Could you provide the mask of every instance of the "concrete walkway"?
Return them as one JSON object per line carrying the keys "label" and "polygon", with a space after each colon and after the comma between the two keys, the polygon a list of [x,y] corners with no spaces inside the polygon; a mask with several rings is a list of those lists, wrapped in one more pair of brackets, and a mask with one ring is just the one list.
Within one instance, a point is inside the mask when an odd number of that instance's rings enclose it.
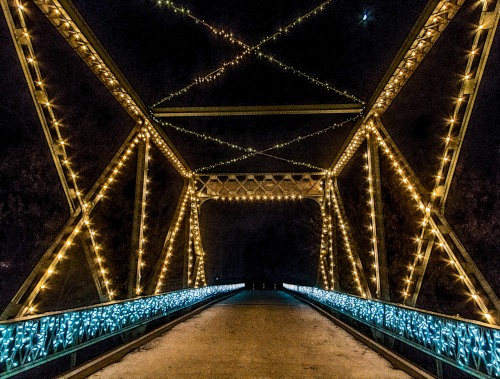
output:
{"label": "concrete walkway", "polygon": [[394,369],[390,363],[308,306],[283,292],[265,291],[245,291],[206,310],[124,357],[121,361],[94,374],[92,378],[301,378],[410,378],[404,372]]}

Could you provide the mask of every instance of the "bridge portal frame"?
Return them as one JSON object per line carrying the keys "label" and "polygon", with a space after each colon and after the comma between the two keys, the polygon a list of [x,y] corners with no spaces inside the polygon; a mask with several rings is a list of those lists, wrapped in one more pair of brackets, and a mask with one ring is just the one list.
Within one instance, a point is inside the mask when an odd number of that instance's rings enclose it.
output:
{"label": "bridge portal frame", "polygon": [[[55,148],[50,135],[45,134],[70,208],[70,218],[64,229],[49,248],[2,315],[3,318],[24,315],[40,290],[43,282],[58,258],[57,249],[65,242],[71,242],[81,227],[85,225],[85,214],[89,213],[100,199],[101,193],[96,190],[107,185],[112,170],[124,150],[131,146],[126,144],[135,137],[140,130],[147,130],[153,142],[183,178],[191,183],[181,196],[174,220],[165,240],[163,256],[167,257],[172,248],[172,242],[186,209],[190,206],[190,235],[197,235],[201,240],[199,228],[199,211],[201,203],[212,198],[207,192],[196,195],[192,182],[194,175],[161,128],[151,119],[147,109],[98,41],[69,0],[32,0],[136,123],[134,129],[106,169],[87,195],[83,197],[80,206],[76,205],[60,162],[59,148]],[[346,165],[366,138],[367,131],[385,143],[385,148],[390,150],[404,170],[405,177],[413,183],[412,193],[428,194],[381,122],[380,117],[394,100],[463,4],[465,0],[433,0],[427,5],[368,104],[368,112],[356,124],[325,175],[335,178],[341,175]],[[425,248],[426,263],[437,239],[454,263],[483,314],[488,316],[493,308],[500,313],[500,303],[497,297],[446,220],[444,213],[445,203],[468,122],[499,20],[500,4],[498,0],[492,5],[484,2],[481,18],[481,25],[488,33],[481,52],[481,59],[474,78],[469,78],[464,83],[465,90],[470,97],[464,119],[457,137],[458,145],[453,149],[452,162],[449,169],[445,174],[446,180],[443,188],[436,188],[439,199],[439,210],[433,208],[429,213],[422,197],[415,199],[427,214],[427,221],[434,231]],[[48,128],[47,113],[50,117],[50,106],[47,94],[37,90],[36,77],[28,70],[24,55],[19,53],[24,48],[31,49],[29,39],[24,37],[25,26],[8,21],[13,19],[9,0],[0,1],[44,131]],[[228,193],[227,198],[230,202],[244,196],[266,201],[265,196],[271,198],[300,196],[311,198],[324,207],[334,208],[341,215],[341,201],[337,183],[321,196],[317,193],[279,195],[273,192],[255,195],[248,188],[250,174],[241,174],[249,176],[239,188],[247,194],[232,193],[225,184],[219,187]],[[194,246],[196,256],[201,258],[194,264],[196,279],[199,283],[204,276],[202,247],[194,238],[189,244]],[[377,251],[382,250],[380,214],[373,221],[376,233]],[[415,306],[425,270],[425,264],[417,280],[416,289],[408,304]],[[376,154],[369,150],[371,177],[377,180]],[[95,287],[101,288],[102,300],[106,298],[103,292],[103,278],[94,277]],[[383,274],[377,274],[377,288],[383,287],[380,278]],[[372,200],[376,209],[380,207],[380,202],[375,196]],[[85,249],[90,264],[93,258],[89,249]],[[329,218],[325,215],[322,223],[328,227]],[[325,261],[324,265],[331,267],[331,259]],[[327,283],[335,283],[333,277],[327,278]],[[494,318],[487,318],[488,322],[495,323]],[[136,197],[136,206],[142,200]],[[12,9],[17,8],[14,1]],[[64,246],[59,252],[67,250]],[[218,195],[221,200],[225,195]]]}

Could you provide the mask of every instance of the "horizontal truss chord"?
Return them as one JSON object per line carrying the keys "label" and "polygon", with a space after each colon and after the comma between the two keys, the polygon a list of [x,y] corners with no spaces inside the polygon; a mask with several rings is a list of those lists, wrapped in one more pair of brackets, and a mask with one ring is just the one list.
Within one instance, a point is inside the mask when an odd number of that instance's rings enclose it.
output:
{"label": "horizontal truss chord", "polygon": [[164,117],[213,117],[236,116],[260,116],[283,115],[325,114],[358,114],[362,112],[364,108],[362,104],[358,103],[346,103],[342,104],[319,104],[297,105],[268,105],[246,106],[222,106],[200,107],[159,107],[152,110],[154,116],[159,118]]}

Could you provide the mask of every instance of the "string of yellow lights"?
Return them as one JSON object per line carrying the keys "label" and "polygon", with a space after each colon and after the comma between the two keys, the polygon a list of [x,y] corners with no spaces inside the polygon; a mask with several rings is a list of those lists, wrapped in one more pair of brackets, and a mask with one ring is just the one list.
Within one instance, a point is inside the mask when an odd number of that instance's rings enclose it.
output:
{"label": "string of yellow lights", "polygon": [[[328,265],[327,276],[327,282],[330,290],[334,290],[335,286],[335,281],[336,279],[334,273],[334,263],[333,240],[333,231],[332,208],[332,199],[331,194],[333,190],[332,185],[330,182],[330,178],[331,177],[327,176],[326,183],[327,188],[326,189],[326,212],[324,216],[324,224],[323,233],[325,233],[325,259],[327,255],[329,259],[326,259]],[[329,284],[328,281],[328,275],[330,278]],[[322,213],[323,216],[323,210]]]}
{"label": "string of yellow lights", "polygon": [[460,0],[455,4],[450,1],[440,1],[431,15],[406,53],[392,76],[377,99],[372,110],[369,112],[377,116],[385,112],[391,103],[396,97],[420,63],[438,39],[443,31],[454,16],[464,1]]}
{"label": "string of yellow lights", "polygon": [[206,283],[204,261],[205,253],[203,248],[200,229],[199,221],[199,217],[200,205],[199,198],[194,192],[191,197],[191,207],[190,230],[191,232],[190,237],[192,241],[194,248],[194,252],[196,259],[195,264],[196,274],[194,283],[194,287],[197,288],[201,285],[205,287]]}
{"label": "string of yellow lights", "polygon": [[321,230],[320,251],[320,255],[319,260],[321,276],[323,281],[323,285],[324,289],[329,290],[329,285],[327,273],[327,263],[325,262],[327,258],[328,246],[327,238],[328,234],[328,222],[330,219],[330,227],[331,225],[331,214],[329,218],[327,212],[328,206],[329,184],[330,186],[328,179],[324,183],[324,194],[323,201],[320,208],[321,209],[322,225]]}
{"label": "string of yellow lights", "polygon": [[468,289],[469,295],[481,311],[486,320],[491,323],[494,321],[489,310],[481,296],[479,294],[473,281],[457,259],[452,249],[438,228],[432,217],[431,202],[432,194],[430,194],[428,203],[425,206],[422,197],[416,190],[417,186],[411,180],[411,175],[404,170],[404,164],[398,162],[397,154],[391,150],[379,131],[373,125],[369,125],[369,129],[376,137],[383,151],[390,161],[391,166],[395,173],[400,179],[400,184],[409,192],[423,216],[419,224],[421,231],[420,235],[415,239],[420,250],[417,247],[417,252],[414,257],[413,263],[408,265],[408,275],[403,280],[403,285],[404,289],[402,293],[404,301],[411,296],[411,288],[414,281],[413,278],[425,258],[421,251],[424,242],[432,238],[438,240],[437,245],[445,250],[449,258],[448,263],[458,271],[458,278]]}
{"label": "string of yellow lights", "polygon": [[112,300],[115,294],[111,287],[111,281],[107,275],[107,271],[104,265],[104,259],[100,247],[95,241],[96,234],[92,228],[91,224],[90,215],[93,210],[101,200],[106,200],[105,195],[116,182],[117,177],[125,166],[126,161],[129,159],[138,140],[136,137],[125,150],[101,185],[94,198],[84,203],[86,212],[82,214],[79,221],[72,230],[68,237],[64,241],[58,250],[56,255],[43,274],[33,290],[28,302],[27,308],[29,313],[36,313],[36,307],[34,303],[39,292],[49,288],[48,280],[56,273],[56,268],[60,261],[66,257],[69,249],[73,244],[76,237],[80,235],[84,227],[88,228],[90,238],[94,238],[96,259],[99,272],[103,277],[106,290]]}
{"label": "string of yellow lights", "polygon": [[155,287],[155,294],[160,293],[165,283],[167,276],[169,264],[172,257],[174,248],[175,240],[181,228],[183,219],[186,212],[186,208],[191,197],[194,192],[194,188],[191,184],[181,200],[181,207],[177,219],[173,220],[174,226],[171,233],[170,238],[165,245],[166,252],[165,256],[159,276],[158,280]]}
{"label": "string of yellow lights", "polygon": [[194,261],[193,253],[193,233],[194,233],[193,229],[194,225],[193,220],[192,222],[194,216],[193,215],[194,210],[191,206],[190,209],[189,228],[188,233],[189,233],[188,237],[187,256],[188,261],[187,280],[188,287],[191,287],[193,283],[192,277],[193,273],[192,273]]}
{"label": "string of yellow lights", "polygon": [[[236,150],[248,152],[243,156],[237,157],[226,161],[217,163],[213,165],[205,166],[192,172],[200,172],[202,168],[204,170],[217,167],[221,165],[235,163],[256,155],[261,155],[286,162],[295,165],[307,167],[316,170],[323,171],[324,169],[305,162],[302,162],[284,158],[265,152],[274,149],[282,148],[289,145],[286,143],[276,145],[277,147],[270,148],[263,151],[258,151],[254,148],[250,147],[243,147],[233,143],[228,142],[216,137],[211,136],[205,133],[200,133],[181,127],[175,125],[169,122],[154,119],[163,126],[168,127],[186,134],[192,135],[200,139],[214,142],[223,146],[229,147]],[[297,137],[292,143],[300,141],[309,137],[308,135],[300,137]],[[325,131],[333,128],[329,127]],[[342,125],[346,122],[340,124]]]}
{"label": "string of yellow lights", "polygon": [[[466,105],[475,86],[474,76],[472,71],[474,63],[480,49],[479,44],[483,29],[485,14],[488,8],[488,3],[486,0],[482,5],[480,20],[473,37],[472,46],[468,54],[465,72],[462,77],[458,95],[454,100],[454,108],[451,117],[447,120],[448,132],[444,140],[443,154],[440,158],[440,162],[435,179],[433,188],[430,194],[429,202],[425,209],[427,214],[430,215],[438,198],[443,199],[445,189],[442,183],[446,178],[450,169],[450,156],[456,148],[459,137],[455,131],[456,127],[460,122],[461,109]],[[419,237],[416,238],[417,246],[413,264],[409,265],[409,274],[405,281],[405,288],[403,292],[405,299],[410,295],[410,290],[413,284],[414,268],[423,264],[425,257],[422,251],[424,247],[424,241],[431,240],[425,255],[430,254],[435,238],[435,232],[430,226],[428,222],[424,219],[422,223]],[[453,259],[449,262],[453,267],[457,267]],[[444,243],[439,241],[438,246],[443,247]],[[460,279],[464,279],[464,275],[460,275]],[[425,237],[430,234],[430,238]]]}
{"label": "string of yellow lights", "polygon": [[355,101],[364,104],[363,101],[345,91],[340,90],[328,84],[289,65],[282,62],[276,58],[261,51],[260,48],[265,44],[288,32],[304,21],[324,10],[333,0],[328,0],[322,3],[310,11],[296,18],[284,27],[280,27],[274,32],[260,40],[257,44],[250,46],[234,36],[232,32],[226,30],[221,28],[216,28],[205,21],[193,15],[188,8],[176,6],[171,0],[158,0],[158,5],[165,5],[169,8],[188,17],[198,24],[202,25],[215,35],[225,39],[232,44],[236,44],[243,48],[243,51],[239,53],[232,59],[225,62],[219,67],[202,76],[199,76],[191,83],[179,90],[170,94],[153,104],[153,108],[176,97],[185,93],[193,87],[199,84],[212,82],[223,75],[227,69],[235,66],[242,62],[245,58],[254,55],[265,59],[285,71],[290,72],[309,81],[311,83]]}
{"label": "string of yellow lights", "polygon": [[[36,87],[37,101],[44,105],[44,113],[47,117],[51,127],[48,133],[53,133],[53,137],[49,138],[54,141],[57,151],[55,155],[64,169],[63,172],[65,176],[63,186],[68,186],[70,194],[76,199],[82,213],[83,227],[88,231],[88,239],[91,244],[91,249],[98,264],[102,282],[110,299],[112,298],[113,292],[109,286],[109,280],[107,277],[107,271],[101,259],[100,246],[97,241],[98,232],[91,224],[88,211],[88,204],[84,202],[82,193],[77,182],[78,175],[73,167],[67,151],[69,144],[67,140],[62,136],[61,129],[63,127],[62,123],[56,116],[54,109],[55,105],[49,98],[38,60],[37,59],[25,19],[26,7],[17,1],[17,15],[23,35],[23,41],[22,46],[26,54],[26,60],[29,64],[30,72],[34,80]],[[56,263],[65,258],[65,254],[60,251],[57,256]],[[47,279],[53,274],[55,266],[49,268],[47,272]],[[44,290],[48,288],[45,280],[41,285],[39,289]],[[72,241],[67,241],[66,247],[72,246]],[[67,185],[71,182],[71,186]],[[74,212],[74,204],[72,210]]]}
{"label": "string of yellow lights", "polygon": [[304,135],[299,136],[290,140],[280,143],[274,145],[262,150],[258,151],[254,148],[250,148],[252,151],[239,157],[238,157],[227,160],[222,161],[193,170],[195,172],[202,172],[208,170],[214,169],[214,168],[242,161],[260,154],[268,153],[270,151],[282,149],[287,147],[295,143],[302,142],[309,138],[317,136],[327,132],[331,130],[335,130],[352,121],[355,121],[363,115],[359,114],[355,116],[338,123],[335,123],[327,127],[317,131]]}
{"label": "string of yellow lights", "polygon": [[146,220],[147,218],[147,206],[148,186],[150,180],[148,176],[149,166],[151,160],[150,149],[151,148],[150,141],[150,133],[145,129],[139,133],[138,137],[145,145],[143,175],[144,179],[142,183],[142,189],[141,193],[142,197],[140,200],[141,211],[139,225],[138,229],[139,231],[137,251],[136,287],[135,291],[136,295],[140,295],[144,291],[141,284],[142,278],[142,271],[146,265],[145,259],[146,251],[145,246],[147,242],[146,234],[147,226]]}
{"label": "string of yellow lights", "polygon": [[357,289],[361,297],[366,298],[367,295],[363,288],[361,284],[360,275],[358,271],[358,267],[355,259],[349,237],[347,220],[344,220],[343,212],[341,208],[333,187],[333,182],[330,178],[328,181],[328,187],[330,191],[330,195],[333,200],[333,208],[337,217],[338,222],[338,226],[340,229],[343,237],[344,243],[344,247],[347,254],[347,257],[352,266],[352,271],[353,279],[355,283]]}
{"label": "string of yellow lights", "polygon": [[[373,123],[366,126],[367,130],[372,133],[381,147],[384,154],[388,157],[391,167],[399,178],[399,181],[405,190],[408,191],[410,196],[415,202],[418,208],[423,215],[420,225],[427,225],[429,221],[431,209],[423,203],[422,196],[418,193],[416,184],[412,182],[411,175],[405,172],[404,165],[399,162],[398,161],[396,152],[392,152],[380,133],[376,128]],[[409,287],[411,283],[412,277],[415,271],[415,267],[419,260],[423,259],[423,256],[417,255],[413,264],[409,264],[408,267],[409,272],[408,277],[404,278],[403,284],[405,288],[402,293],[404,300],[409,296]],[[423,238],[422,236],[416,239],[416,243],[422,243]]]}
{"label": "string of yellow lights", "polygon": [[371,250],[368,252],[372,260],[370,266],[373,271],[372,281],[378,285],[379,281],[379,271],[377,258],[378,256],[377,231],[376,216],[375,201],[373,183],[374,183],[373,170],[371,159],[369,140],[372,137],[367,130],[366,136],[367,144],[367,151],[364,155],[366,162],[365,168],[367,172],[367,184],[368,182],[367,195],[368,199],[367,204],[369,208],[369,216],[370,223],[368,226],[371,236],[370,240],[371,246]]}

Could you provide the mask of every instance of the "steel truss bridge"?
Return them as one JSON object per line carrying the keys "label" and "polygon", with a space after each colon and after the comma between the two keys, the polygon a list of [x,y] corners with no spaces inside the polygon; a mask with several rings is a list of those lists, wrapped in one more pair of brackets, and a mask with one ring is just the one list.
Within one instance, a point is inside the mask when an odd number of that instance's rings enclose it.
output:
{"label": "steel truss bridge", "polygon": [[[1,315],[0,332],[2,339],[0,350],[0,374],[13,375],[117,334],[126,332],[200,300],[236,290],[242,286],[207,286],[205,259],[210,252],[204,249],[199,219],[203,204],[208,201],[287,201],[309,198],[320,205],[322,220],[321,247],[318,253],[318,288],[302,287],[291,284],[287,288],[371,328],[374,333],[402,341],[442,362],[479,377],[500,375],[500,331],[496,325],[500,315],[500,301],[445,217],[446,203],[468,125],[499,20],[500,1],[480,1],[479,29],[471,39],[471,53],[447,136],[441,162],[432,191],[426,189],[385,127],[381,118],[462,6],[465,0],[430,1],[367,104],[354,99],[354,103],[344,104],[226,107],[147,108],[125,79],[78,12],[69,0],[31,0],[29,5],[37,7],[134,121],[135,126],[89,191],[85,193],[78,187],[75,171],[68,158],[68,150],[38,64],[25,14],[25,6],[16,0],[1,0],[2,9],[70,211],[70,217]],[[357,121],[329,168],[307,172],[204,173],[192,170],[176,149],[159,122],[164,117],[210,117],[295,114],[334,114],[354,114]],[[90,221],[91,214],[106,196],[136,149],[137,169],[127,300],[114,301],[117,295],[95,236],[95,227]],[[380,161],[387,158],[404,192],[410,195],[423,220],[416,249],[412,252],[401,299],[391,299],[384,227]],[[184,185],[160,254],[150,277],[144,277],[142,268],[145,238],[146,198],[148,191],[148,159],[151,146],[156,147],[183,179]],[[72,245],[81,242],[102,305],[38,316],[35,303],[50,282],[51,276]],[[436,245],[442,248],[481,315],[479,321],[459,319],[419,310],[416,306],[430,258]],[[356,246],[337,180],[360,146],[365,146],[370,213],[373,268],[365,267]],[[175,240],[186,238],[185,290],[165,294],[170,261],[175,253]],[[345,253],[350,263],[356,294],[340,293],[338,256]],[[342,250],[336,242],[338,232],[343,242]],[[182,225],[187,224],[185,235],[181,236]],[[245,151],[255,155],[259,151]],[[247,46],[249,52],[256,48]]]}

